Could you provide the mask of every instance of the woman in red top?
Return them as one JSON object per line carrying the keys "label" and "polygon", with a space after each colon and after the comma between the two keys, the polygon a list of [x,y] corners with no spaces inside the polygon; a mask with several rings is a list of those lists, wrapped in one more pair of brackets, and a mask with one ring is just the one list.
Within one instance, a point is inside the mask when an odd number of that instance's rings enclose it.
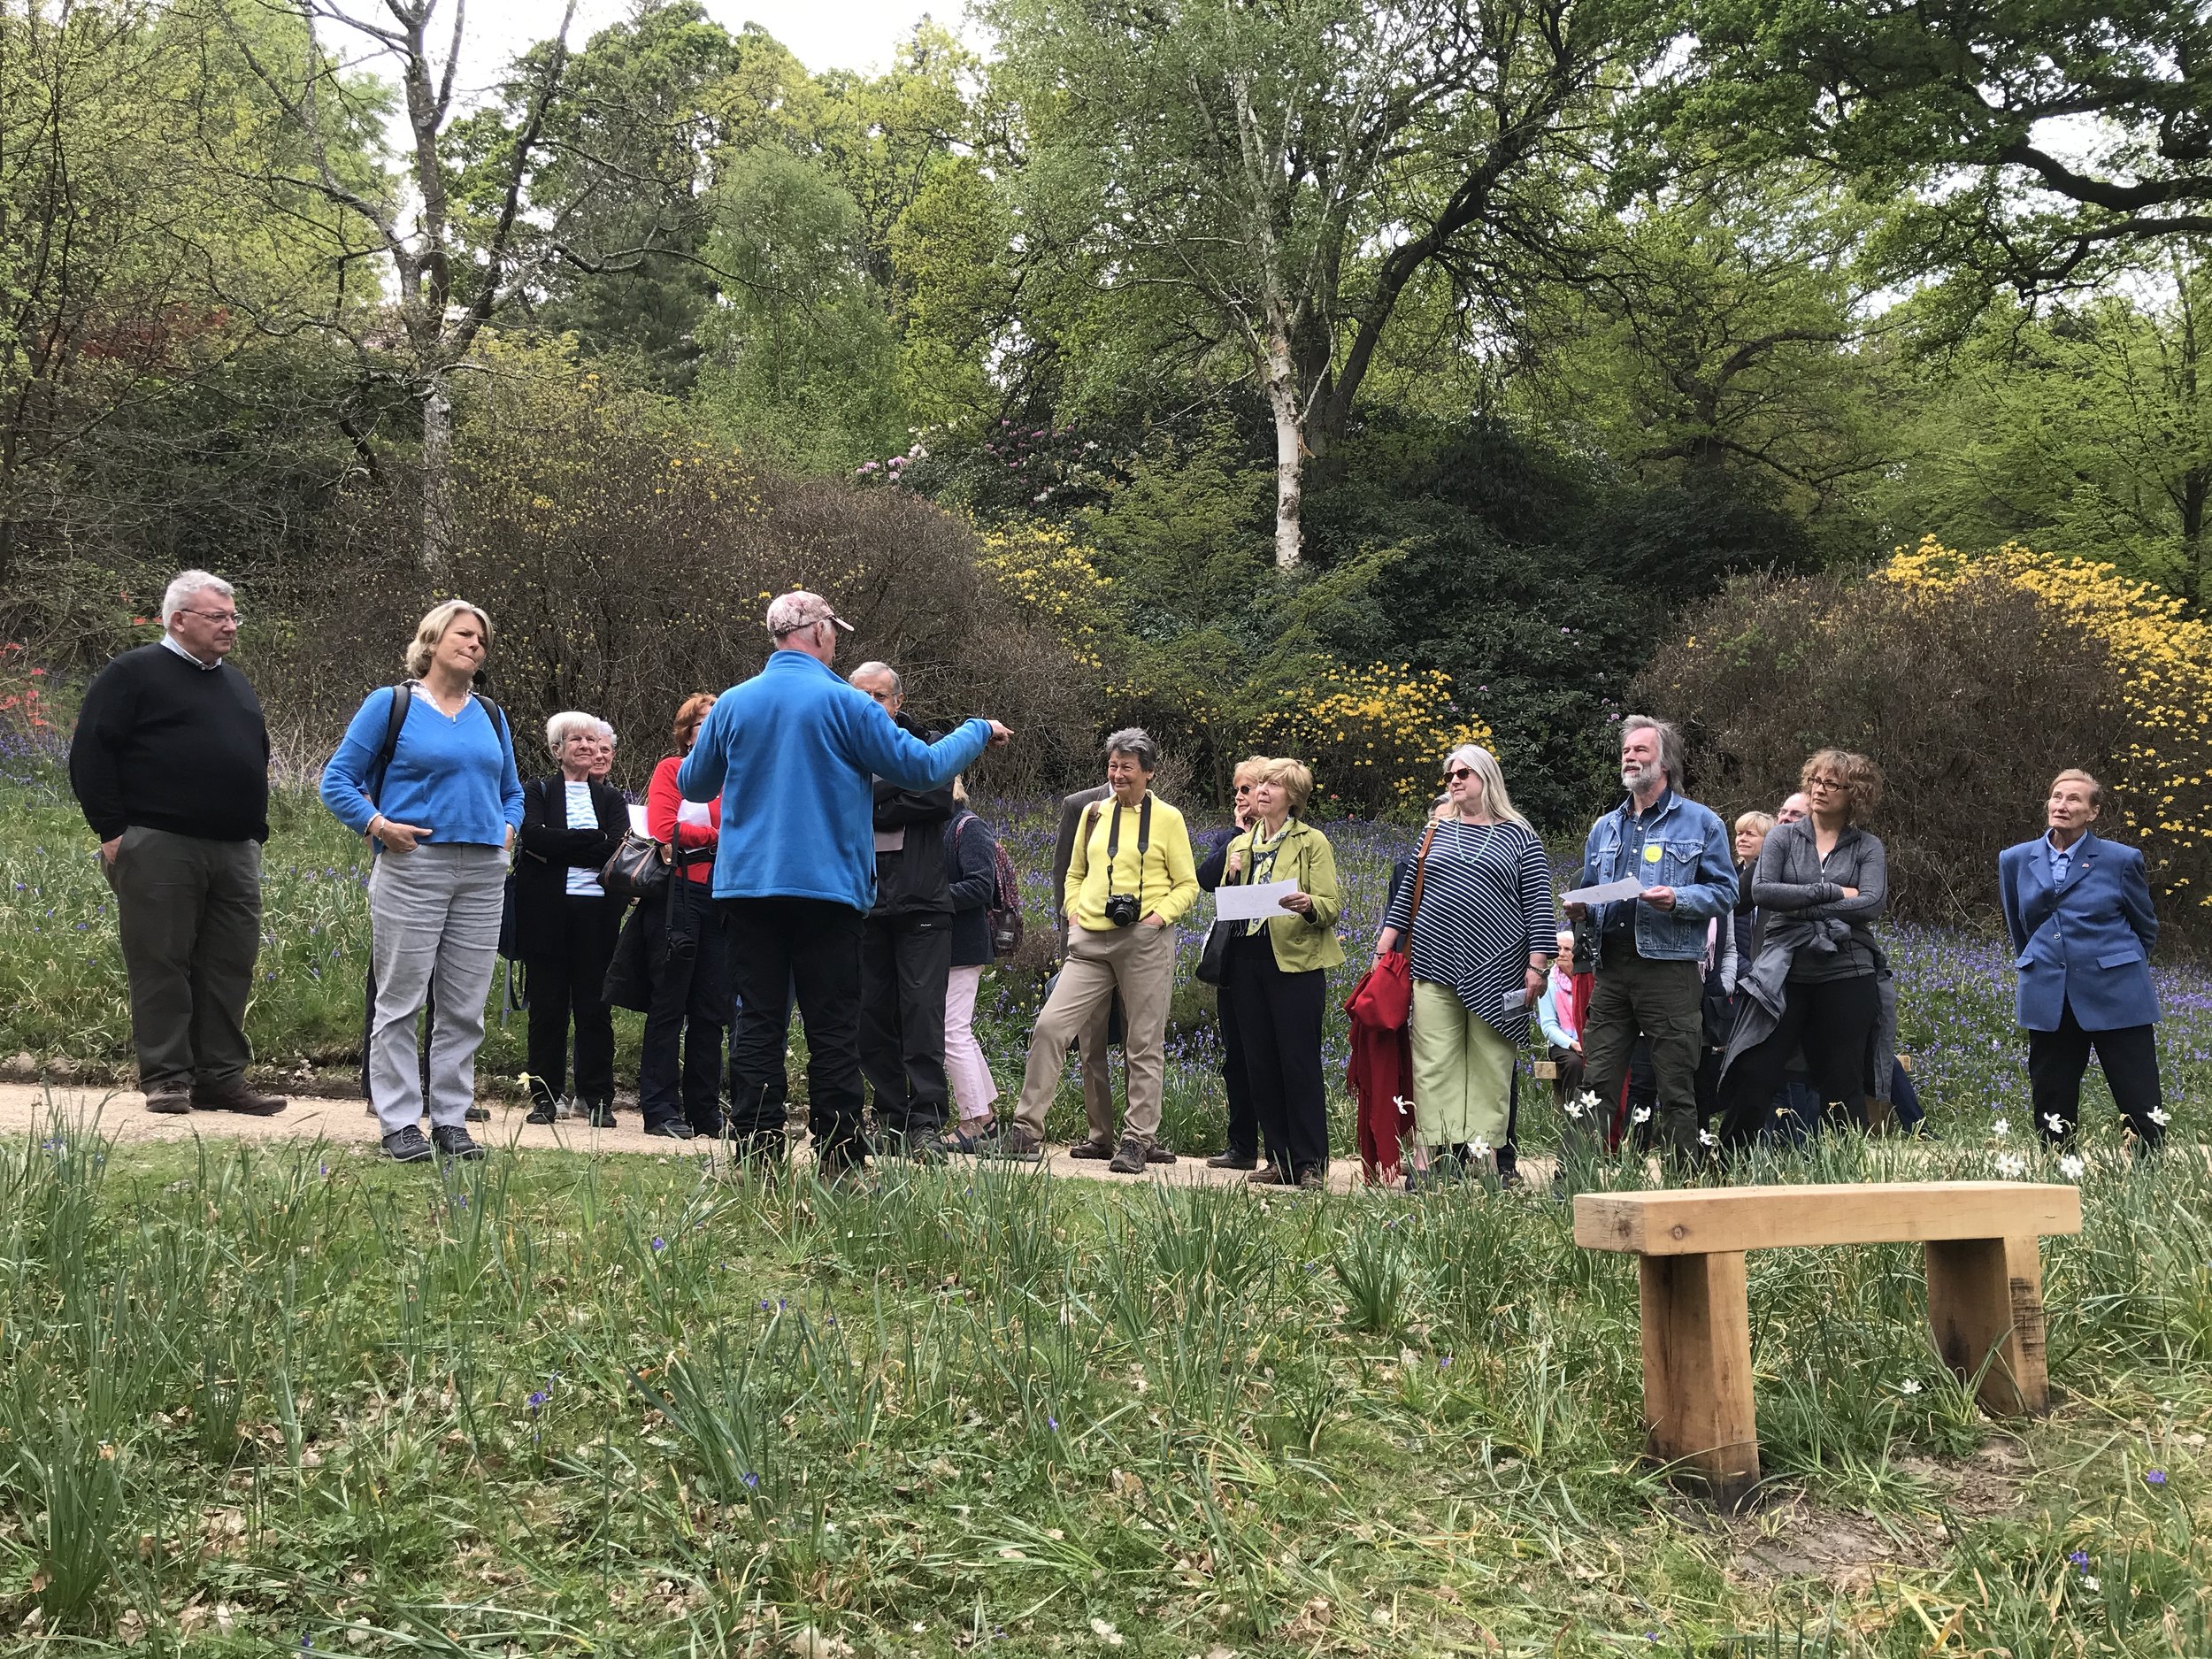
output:
{"label": "woman in red top", "polygon": [[722,1065],[732,1009],[732,985],[723,933],[712,907],[710,879],[719,829],[720,803],[684,801],[675,780],[682,761],[716,698],[702,692],[683,700],[672,730],[678,752],[657,762],[646,793],[647,833],[672,852],[677,865],[672,895],[646,900],[639,906],[643,964],[650,987],[642,1043],[639,1094],[646,1133],[678,1139],[720,1135]]}

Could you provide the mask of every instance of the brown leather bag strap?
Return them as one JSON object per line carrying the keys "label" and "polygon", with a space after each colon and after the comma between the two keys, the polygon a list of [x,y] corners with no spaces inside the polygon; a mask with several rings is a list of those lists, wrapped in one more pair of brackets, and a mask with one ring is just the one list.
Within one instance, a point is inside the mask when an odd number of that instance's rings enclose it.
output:
{"label": "brown leather bag strap", "polygon": [[1402,948],[1409,949],[1410,935],[1422,898],[1424,888],[1425,859],[1429,853],[1436,833],[1436,821],[1431,819],[1417,856],[1407,926]]}

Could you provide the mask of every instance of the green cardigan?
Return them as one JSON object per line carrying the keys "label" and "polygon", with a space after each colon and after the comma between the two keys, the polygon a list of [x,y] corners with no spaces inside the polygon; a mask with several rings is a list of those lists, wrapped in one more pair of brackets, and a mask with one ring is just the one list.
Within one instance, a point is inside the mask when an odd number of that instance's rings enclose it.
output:
{"label": "green cardigan", "polygon": [[[1269,918],[1267,926],[1278,968],[1286,974],[1338,966],[1346,959],[1334,927],[1340,913],[1340,890],[1333,849],[1324,833],[1305,822],[1293,819],[1275,858],[1271,879],[1296,880],[1299,889],[1314,900],[1309,918],[1286,913]],[[1257,852],[1259,829],[1256,825],[1229,847],[1244,849],[1243,866],[1238,877],[1224,885],[1248,885]]]}

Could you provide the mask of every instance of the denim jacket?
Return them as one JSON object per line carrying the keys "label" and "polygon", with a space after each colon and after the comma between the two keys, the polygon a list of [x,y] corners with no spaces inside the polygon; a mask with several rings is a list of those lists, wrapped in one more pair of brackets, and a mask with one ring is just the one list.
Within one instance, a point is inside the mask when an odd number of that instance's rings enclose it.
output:
{"label": "denim jacket", "polygon": [[[1738,882],[1726,832],[1719,818],[1708,808],[1674,794],[1645,835],[1646,856],[1632,872],[1621,867],[1630,803],[1596,819],[1586,840],[1584,862],[1575,886],[1598,885],[1632,875],[1640,887],[1671,886],[1678,895],[1675,906],[1666,912],[1635,900],[1633,928],[1637,952],[1647,959],[1698,961],[1707,947],[1709,918],[1731,914],[1737,900]],[[1612,906],[1603,903],[1593,908],[1594,925],[1601,933]],[[1660,849],[1656,859],[1647,856],[1652,848]]]}

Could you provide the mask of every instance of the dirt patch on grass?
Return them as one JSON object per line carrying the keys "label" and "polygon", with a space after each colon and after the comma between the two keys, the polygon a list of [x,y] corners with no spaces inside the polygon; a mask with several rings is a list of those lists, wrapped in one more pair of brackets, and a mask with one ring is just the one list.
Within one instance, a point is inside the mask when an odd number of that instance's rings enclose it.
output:
{"label": "dirt patch on grass", "polygon": [[1834,1508],[1799,1494],[1775,1501],[1747,1515],[1720,1523],[1730,1547],[1732,1576],[1758,1583],[1816,1578],[1841,1591],[1857,1591],[1870,1585],[1879,1569],[1929,1567],[1936,1558],[1935,1545],[1924,1525],[1902,1516],[1879,1516]]}

